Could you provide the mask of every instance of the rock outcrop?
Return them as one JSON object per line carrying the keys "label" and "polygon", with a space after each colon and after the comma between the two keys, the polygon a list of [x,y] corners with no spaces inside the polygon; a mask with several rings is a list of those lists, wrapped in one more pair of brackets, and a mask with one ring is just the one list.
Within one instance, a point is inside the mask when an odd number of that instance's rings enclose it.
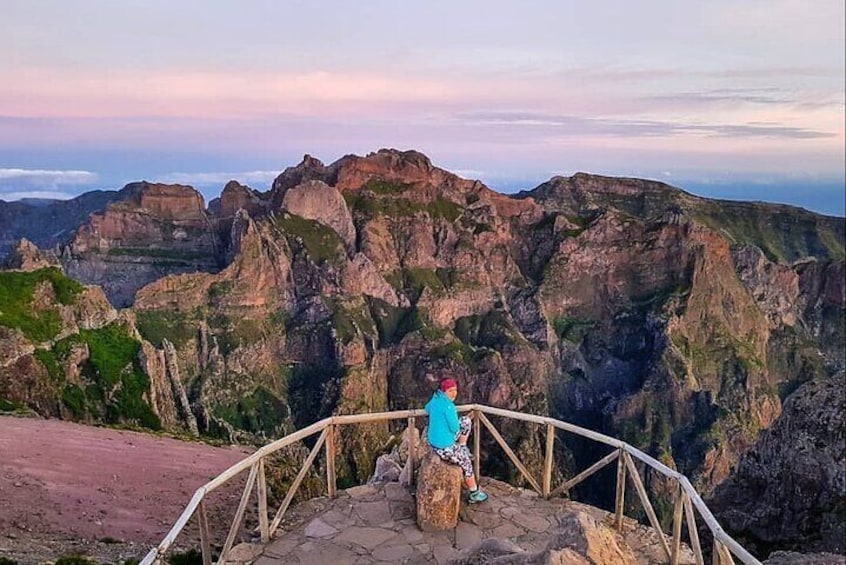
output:
{"label": "rock outcrop", "polygon": [[846,554],[846,509],[842,503],[846,498],[846,426],[846,373],[830,379],[816,379],[801,385],[797,391],[789,396],[783,411],[771,428],[763,432],[755,446],[741,458],[736,470],[729,479],[719,486],[708,503],[722,524],[759,553],[767,553],[771,547],[788,547],[805,552],[830,552]]}
{"label": "rock outcrop", "polygon": [[354,250],[356,238],[355,228],[344,198],[338,190],[320,181],[308,181],[284,191],[281,208],[292,214],[311,220],[315,220],[333,230],[338,234],[349,251]]}
{"label": "rock outcrop", "polygon": [[[488,563],[502,565],[635,565],[646,561],[643,555],[637,555],[626,539],[611,527],[587,512],[572,512],[558,517],[559,528],[551,532],[550,538],[544,550],[535,552],[528,552],[513,543],[505,543],[499,540],[483,540],[473,547],[466,550],[456,559],[450,562],[454,565],[469,565],[477,563]],[[689,549],[685,548],[684,554],[680,556],[679,563],[695,563]]]}
{"label": "rock outcrop", "polygon": [[127,191],[102,191],[98,190],[86,193],[69,200],[45,200],[31,199],[9,202],[0,200],[0,263],[2,263],[20,239],[24,237],[42,249],[54,249],[58,246],[65,243],[75,230],[86,221],[90,214],[104,210],[107,204],[125,198]]}
{"label": "rock outcrop", "polygon": [[170,274],[196,271],[217,272],[223,251],[216,230],[204,209],[203,198],[197,191],[187,186],[154,184],[143,182],[129,185],[122,191],[127,195],[125,199],[108,205],[104,213],[94,214],[81,226],[62,253],[62,264],[69,275],[88,284],[96,284],[102,287],[113,304],[123,307],[132,304],[136,290],[149,283]]}
{"label": "rock outcrop", "polygon": [[[242,209],[246,211],[251,217],[258,217],[263,215],[268,211],[269,205],[267,198],[262,194],[233,180],[227,183],[224,187],[219,202],[219,209],[215,211],[214,215],[220,218],[234,218],[238,211]],[[210,202],[210,212],[212,207]]]}
{"label": "rock outcrop", "polygon": [[48,250],[43,250],[28,240],[23,237],[14,247],[6,260],[6,268],[25,271],[33,271],[41,268],[54,267],[59,267],[59,262],[55,254]]}
{"label": "rock outcrop", "polygon": [[429,532],[447,530],[455,528],[458,522],[458,517],[461,501],[462,473],[460,467],[446,462],[429,450],[423,460],[416,481],[416,518],[418,526],[422,531]]}

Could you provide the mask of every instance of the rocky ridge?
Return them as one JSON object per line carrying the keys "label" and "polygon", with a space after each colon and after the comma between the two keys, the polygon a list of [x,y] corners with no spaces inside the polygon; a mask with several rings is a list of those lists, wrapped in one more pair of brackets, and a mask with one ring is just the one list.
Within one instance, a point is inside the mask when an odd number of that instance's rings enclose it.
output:
{"label": "rocky ridge", "polygon": [[70,200],[30,200],[7,202],[0,199],[0,263],[6,260],[9,254],[21,238],[26,238],[43,249],[53,249],[64,243],[80,225],[84,223],[92,212],[102,211],[109,202],[117,201],[126,197],[125,191],[91,191]]}

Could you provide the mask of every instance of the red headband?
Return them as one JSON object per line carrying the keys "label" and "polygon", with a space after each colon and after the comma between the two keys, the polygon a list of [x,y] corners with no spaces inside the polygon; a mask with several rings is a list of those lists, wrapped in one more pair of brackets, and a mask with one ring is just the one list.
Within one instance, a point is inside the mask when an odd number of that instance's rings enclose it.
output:
{"label": "red headband", "polygon": [[452,388],[457,388],[458,385],[456,380],[451,378],[446,378],[441,381],[439,387],[441,391],[445,392]]}

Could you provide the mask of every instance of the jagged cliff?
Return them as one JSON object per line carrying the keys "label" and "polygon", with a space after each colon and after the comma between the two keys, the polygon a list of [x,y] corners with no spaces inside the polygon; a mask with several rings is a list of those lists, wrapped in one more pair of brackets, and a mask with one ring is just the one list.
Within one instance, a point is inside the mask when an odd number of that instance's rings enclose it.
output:
{"label": "jagged cliff", "polygon": [[102,211],[108,203],[125,198],[126,194],[121,191],[98,191],[89,192],[69,200],[46,200],[32,199],[8,202],[0,200],[0,262],[6,260],[20,238],[25,238],[45,249],[49,249],[64,243],[73,232],[85,221],[92,212]]}
{"label": "jagged cliff", "polygon": [[846,468],[843,463],[846,459],[846,397],[844,393],[846,375],[841,374],[831,378],[808,381],[787,398],[782,415],[771,428],[763,432],[754,447],[744,454],[732,475],[716,489],[709,503],[726,528],[738,535],[745,546],[765,555],[771,547],[789,547],[798,551],[820,551],[846,553]]}
{"label": "jagged cliff", "polygon": [[217,271],[222,260],[222,250],[215,227],[205,209],[202,196],[189,186],[141,183],[128,184],[121,192],[124,198],[108,204],[103,212],[92,214],[63,249],[61,255],[62,264],[69,275],[88,284],[95,284],[102,287],[113,304],[120,307],[130,305],[137,290],[146,284],[169,274],[198,271]]}
{"label": "jagged cliff", "polygon": [[[815,382],[844,368],[844,221],[789,207],[702,199],[661,183],[581,174],[555,178],[533,190],[510,198],[436,167],[421,153],[385,150],[363,157],[349,155],[328,166],[311,157],[281,173],[267,194],[231,181],[206,212],[190,187],[141,184],[124,190],[132,195],[82,225],[62,256],[69,273],[89,282],[101,282],[115,304],[134,303],[125,327],[137,327],[142,364],[153,377],[145,400],[167,425],[241,441],[263,441],[332,413],[421,406],[441,375],[455,376],[461,384],[461,400],[554,416],[621,437],[688,475],[706,495],[730,478],[738,461],[780,417],[783,401],[803,382]],[[342,476],[361,479],[369,475],[374,454],[390,440],[387,425],[374,425],[344,440],[351,448]],[[503,423],[503,430],[532,468],[539,466],[539,435],[524,425]],[[558,445],[559,466],[564,474],[597,460],[590,447],[570,438]],[[505,462],[485,470],[490,474],[515,473]],[[602,502],[602,493],[596,490],[578,496]]]}

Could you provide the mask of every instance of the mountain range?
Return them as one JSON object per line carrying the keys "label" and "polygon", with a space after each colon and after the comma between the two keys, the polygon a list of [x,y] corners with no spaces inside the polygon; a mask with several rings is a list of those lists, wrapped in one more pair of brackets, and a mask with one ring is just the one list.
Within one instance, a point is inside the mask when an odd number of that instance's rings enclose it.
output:
{"label": "mountain range", "polygon": [[[846,279],[844,270],[846,221],[788,206],[704,199],[659,182],[584,174],[553,178],[530,191],[508,196],[436,167],[421,152],[386,149],[362,157],[349,154],[328,166],[309,156],[283,171],[265,193],[231,180],[208,206],[193,187],[142,182],[45,205],[0,202],[0,252],[10,264],[0,275],[0,406],[86,422],[124,423],[240,442],[265,442],[331,414],[421,407],[443,375],[458,379],[462,401],[552,416],[623,439],[690,477],[713,510],[748,547],[761,553],[776,549],[846,552],[846,499],[844,405]],[[392,443],[389,424],[372,424],[344,437],[345,461],[338,473],[350,483],[367,479],[376,455]],[[605,454],[573,437],[558,438],[555,463],[561,476],[570,476]],[[543,438],[526,424],[500,422],[503,433],[530,469],[540,470]],[[612,470],[576,492],[579,498],[607,505]],[[672,514],[672,494],[657,476],[646,476],[663,516]],[[486,475],[519,477],[511,464],[491,462]]]}

